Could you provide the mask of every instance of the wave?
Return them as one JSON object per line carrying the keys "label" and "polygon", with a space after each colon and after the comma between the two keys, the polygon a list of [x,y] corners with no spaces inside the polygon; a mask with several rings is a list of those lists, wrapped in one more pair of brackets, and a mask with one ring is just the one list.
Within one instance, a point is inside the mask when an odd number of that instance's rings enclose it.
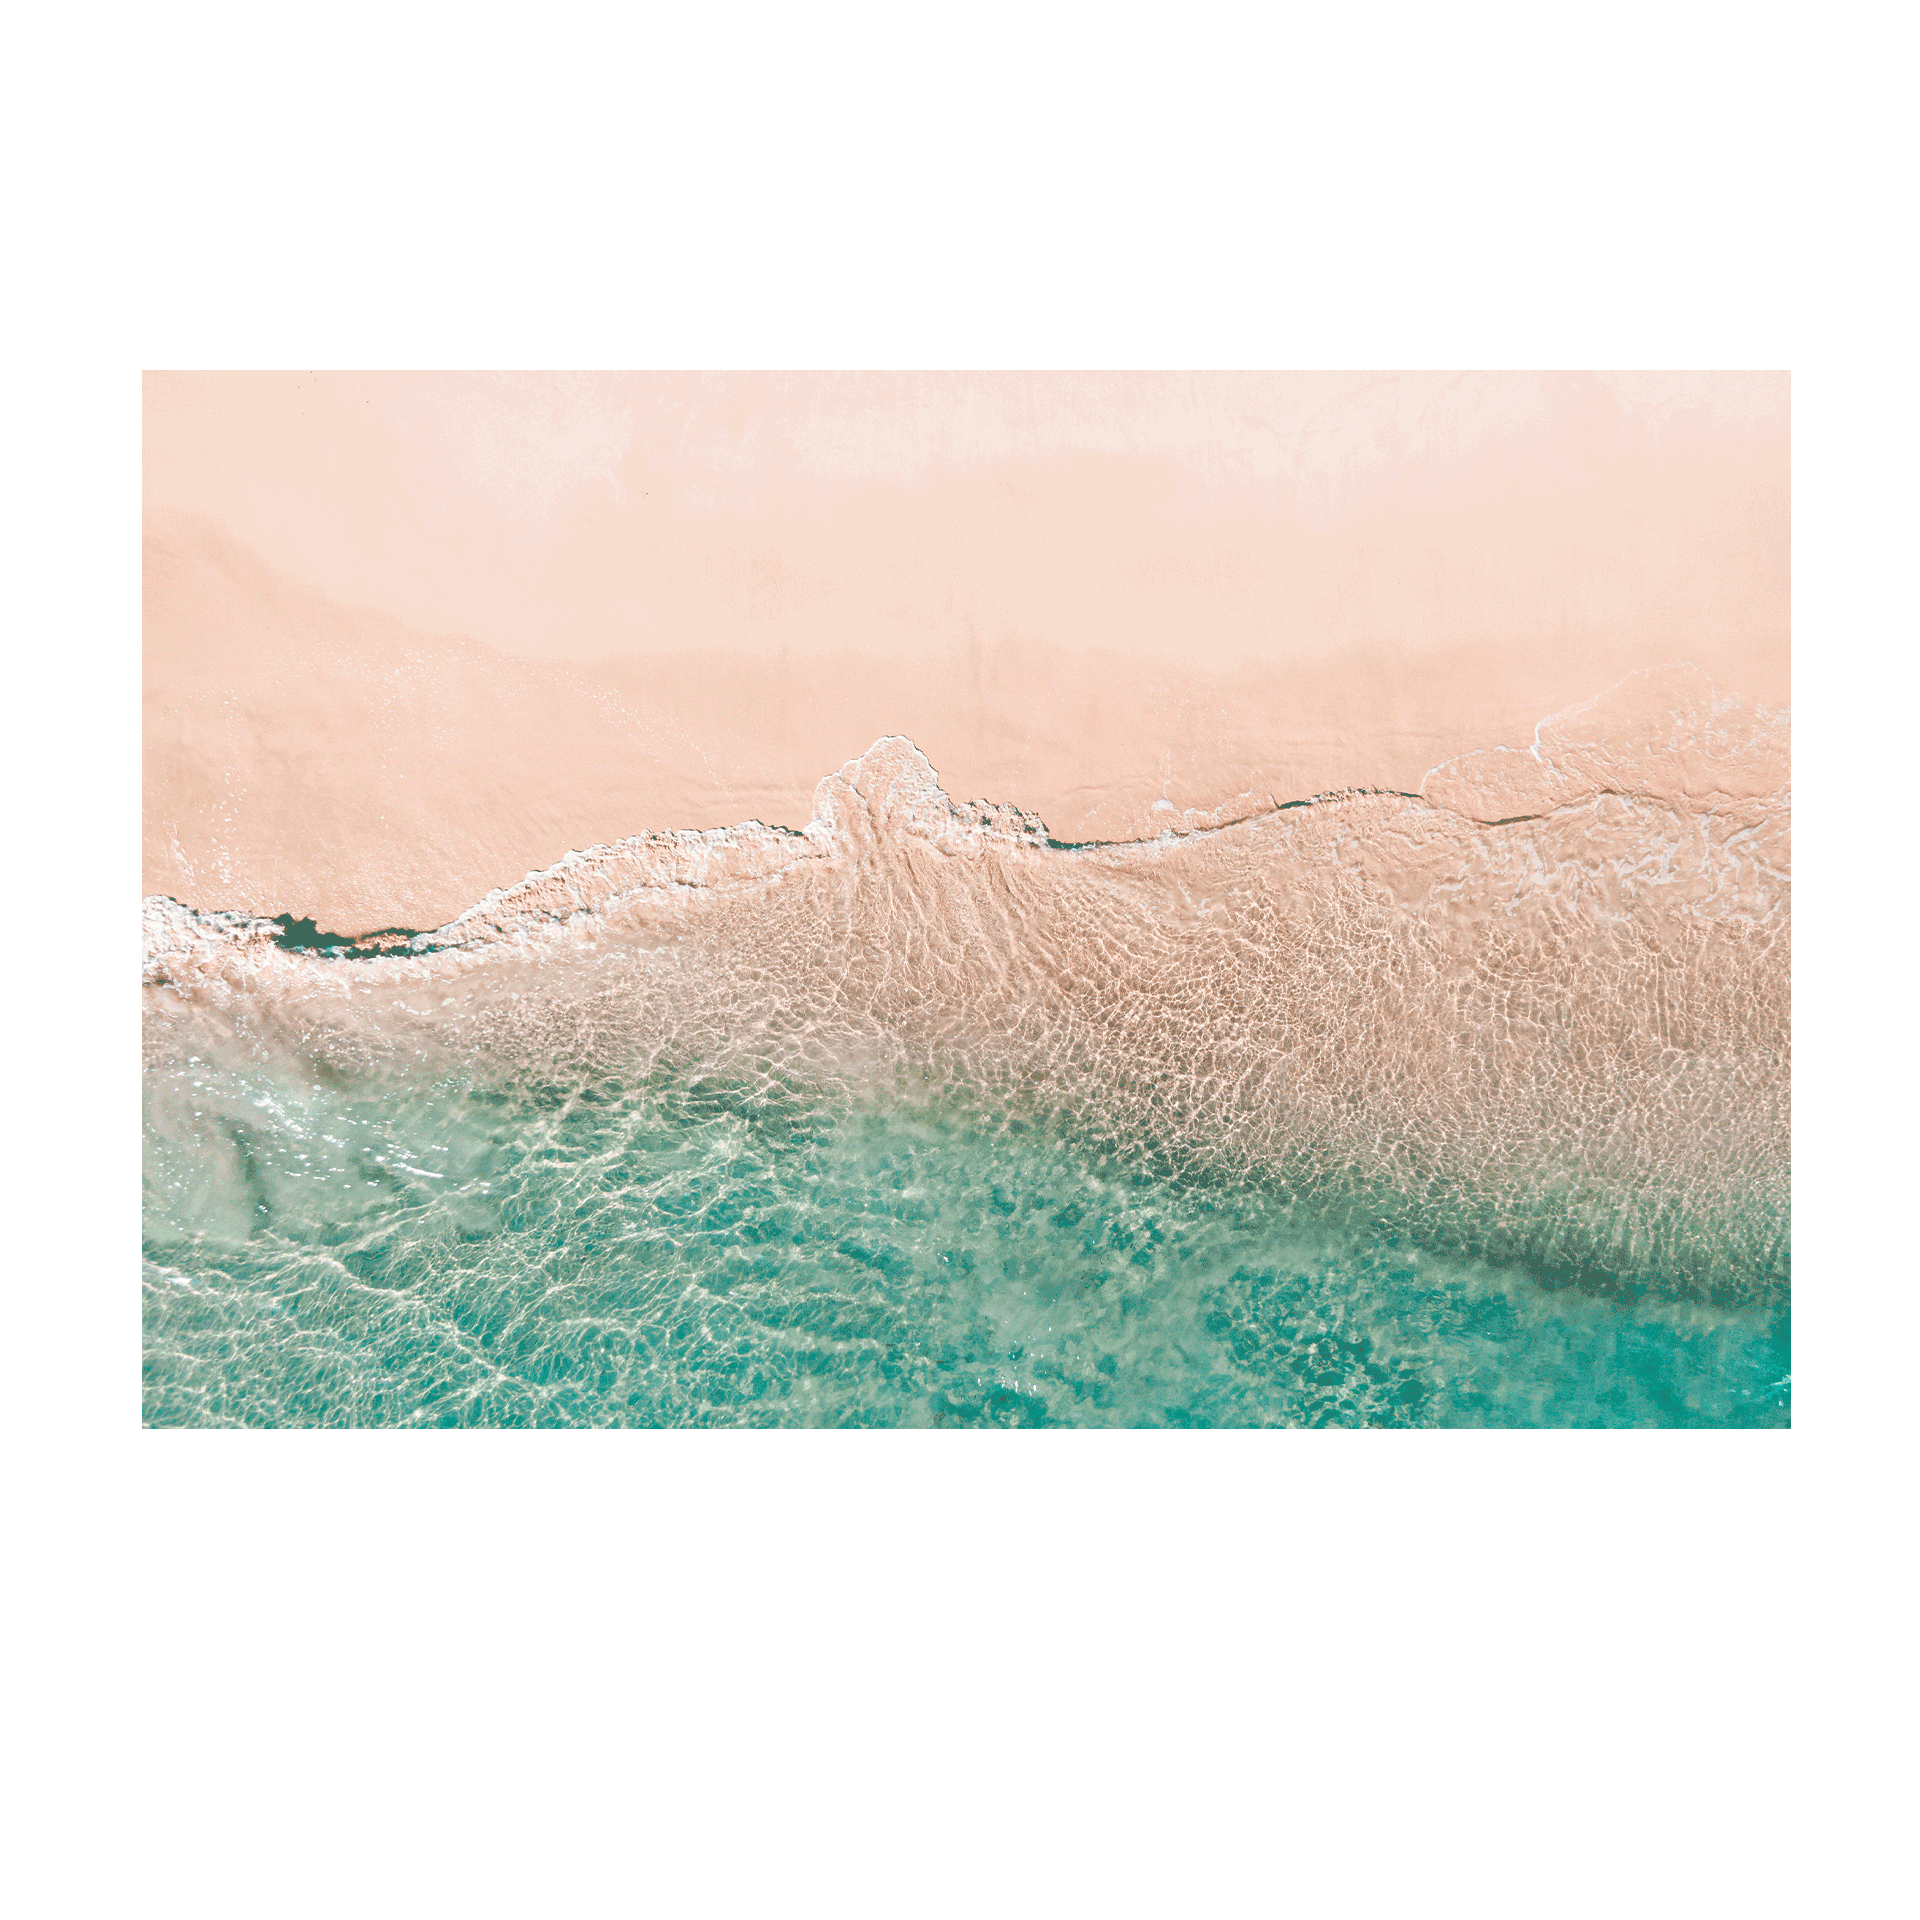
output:
{"label": "wave", "polygon": [[882,1085],[1072,1135],[1080,1152],[1173,1179],[1257,1186],[1291,1208],[1599,1291],[1724,1299],[1784,1298],[1788,1269],[1788,737],[1786,714],[1749,705],[1681,667],[1640,675],[1540,724],[1530,748],[1473,753],[1431,770],[1418,794],[1354,790],[1283,804],[1268,795],[1177,818],[1153,841],[1061,845],[1019,808],[954,801],[910,740],[887,737],[820,783],[808,826],[651,833],[580,851],[485,898],[441,928],[326,951],[289,946],[281,922],[150,898],[143,907],[151,1044],[166,1053],[244,1045],[284,1058],[293,1077],[376,1070],[585,1085],[619,1059],[739,1087]]}
{"label": "wave", "polygon": [[1053,840],[1040,817],[1010,805],[954,801],[923,754],[904,736],[886,736],[818,784],[810,823],[798,830],[750,820],[725,829],[653,831],[567,853],[560,861],[490,893],[446,924],[433,930],[389,929],[358,937],[322,935],[309,919],[195,908],[161,894],[142,902],[143,975],[150,984],[210,974],[238,980],[275,961],[404,960],[453,951],[471,954],[572,929],[631,908],[774,883],[800,867],[843,863],[884,842],[917,842],[949,857],[976,858],[989,851],[1161,859],[1174,847],[1290,810],[1395,799],[1479,825],[1510,827],[1613,796],[1695,812],[1715,812],[1743,802],[1784,803],[1788,786],[1788,716],[1723,693],[1698,669],[1682,666],[1634,674],[1595,699],[1542,720],[1530,748],[1486,748],[1430,770],[1417,794],[1355,787],[1284,802],[1244,794],[1211,811],[1183,809],[1150,841],[1065,843]]}

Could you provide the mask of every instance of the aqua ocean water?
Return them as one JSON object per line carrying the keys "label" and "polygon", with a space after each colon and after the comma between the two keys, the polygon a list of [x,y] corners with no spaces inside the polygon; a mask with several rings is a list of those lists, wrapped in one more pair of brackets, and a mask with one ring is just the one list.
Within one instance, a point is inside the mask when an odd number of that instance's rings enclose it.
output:
{"label": "aqua ocean water", "polygon": [[1289,1206],[1285,1194],[1150,1174],[1083,1147],[1061,1128],[894,1096],[827,1095],[663,1073],[642,1080],[301,1088],[262,1068],[200,1058],[155,1073],[146,1260],[146,1420],[161,1425],[1771,1425],[1787,1421],[1786,1304],[1731,1306],[1663,1299],[1655,1285],[1604,1290]]}

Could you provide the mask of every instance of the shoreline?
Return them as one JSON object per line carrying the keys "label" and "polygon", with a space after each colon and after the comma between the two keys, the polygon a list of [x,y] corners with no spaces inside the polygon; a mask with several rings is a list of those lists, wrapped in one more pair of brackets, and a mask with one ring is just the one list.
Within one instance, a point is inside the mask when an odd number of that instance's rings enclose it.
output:
{"label": "shoreline", "polygon": [[[1062,844],[1151,842],[1174,819],[1231,817],[1360,788],[1417,792],[1437,767],[1489,750],[1527,753],[1544,715],[1580,706],[1609,682],[1670,668],[1676,652],[1757,712],[1784,708],[1786,687],[1704,650],[1672,649],[1574,667],[1479,660],[1416,663],[1391,688],[1379,668],[1278,667],[1176,681],[1165,665],[1034,651],[1017,704],[1004,689],[966,692],[964,661],[917,666],[839,658],[780,675],[752,662],[584,663],[513,659],[473,641],[431,640],[378,615],[329,605],[203,530],[184,544],[149,538],[143,893],[316,923],[354,938],[385,928],[441,927],[499,886],[501,874],[544,872],[558,848],[606,847],[631,836],[636,819],[703,834],[757,819],[776,831],[805,832],[823,766],[845,765],[878,738],[915,739],[954,790],[994,794],[1041,819]],[[994,704],[1027,715],[1023,737],[988,723]]]}
{"label": "shoreline", "polygon": [[[1357,791],[1138,842],[1059,846],[1032,814],[949,799],[928,759],[903,737],[881,741],[823,781],[809,831],[764,827],[647,835],[580,853],[488,897],[406,950],[349,958],[282,946],[279,923],[148,900],[144,1042],[150,1062],[271,1061],[298,1102],[344,1087],[437,1087],[446,1073],[626,1083],[668,1061],[727,1084],[923,1085],[1033,1100],[1037,1114],[1090,1115],[1114,1154],[1234,1179],[1273,1178],[1306,1199],[1339,1192],[1406,1222],[1443,1203],[1481,1243],[1551,1270],[1650,1276],[1706,1299],[1786,1288],[1791,810],[1784,717],[1720,698],[1700,674],[1633,684],[1540,724],[1533,748],[1473,755],[1433,770],[1425,795]],[[305,1182],[310,1124],[289,1119],[289,1178]],[[1523,818],[1478,817],[1522,800]]]}
{"label": "shoreline", "polygon": [[857,860],[875,842],[919,841],[942,854],[973,858],[986,851],[1093,860],[1116,868],[1153,860],[1237,828],[1256,827],[1289,813],[1366,802],[1398,802],[1409,813],[1448,816],[1456,827],[1475,834],[1534,824],[1609,795],[1695,812],[1740,805],[1786,809],[1790,774],[1790,714],[1731,696],[1695,666],[1679,663],[1626,677],[1593,697],[1539,720],[1526,747],[1481,747],[1430,767],[1417,790],[1354,786],[1289,801],[1245,791],[1211,810],[1169,808],[1153,835],[1123,840],[1063,840],[1035,813],[1004,803],[954,800],[929,757],[905,734],[887,735],[816,783],[809,822],[799,829],[749,818],[724,827],[650,829],[577,849],[486,892],[431,929],[394,925],[337,935],[321,929],[317,916],[200,906],[157,891],[143,898],[143,972],[152,981],[177,968],[221,970],[235,958],[399,963],[524,943],[644,902],[688,900],[778,883],[797,867]]}

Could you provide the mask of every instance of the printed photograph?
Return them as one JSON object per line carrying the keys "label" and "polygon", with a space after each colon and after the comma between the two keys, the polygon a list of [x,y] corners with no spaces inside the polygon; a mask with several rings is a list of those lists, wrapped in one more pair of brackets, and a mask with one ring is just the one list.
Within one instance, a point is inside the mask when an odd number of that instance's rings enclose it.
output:
{"label": "printed photograph", "polygon": [[143,392],[143,1410],[147,1427],[1781,1427],[1790,1424],[1789,883],[1789,380],[1783,372],[151,372]]}

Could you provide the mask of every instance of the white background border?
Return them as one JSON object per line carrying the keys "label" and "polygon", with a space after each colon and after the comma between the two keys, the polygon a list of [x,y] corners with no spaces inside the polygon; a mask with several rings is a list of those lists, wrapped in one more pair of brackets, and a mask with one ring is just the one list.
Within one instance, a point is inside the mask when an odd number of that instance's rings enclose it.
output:
{"label": "white background border", "polygon": [[[8,953],[13,1135],[7,1377],[16,1904],[38,1914],[1096,1913],[1868,1914],[1887,1910],[1912,1700],[1911,1605],[1911,832],[1913,451],[1912,142],[1888,12],[1713,9],[1241,10],[429,11],[44,13],[17,30],[8,88],[13,443],[5,466],[17,921]],[[1796,731],[1803,901],[1796,941],[1796,1428],[1769,1435],[184,1435],[137,1428],[138,375],[142,366],[1790,367],[1794,372]]]}

